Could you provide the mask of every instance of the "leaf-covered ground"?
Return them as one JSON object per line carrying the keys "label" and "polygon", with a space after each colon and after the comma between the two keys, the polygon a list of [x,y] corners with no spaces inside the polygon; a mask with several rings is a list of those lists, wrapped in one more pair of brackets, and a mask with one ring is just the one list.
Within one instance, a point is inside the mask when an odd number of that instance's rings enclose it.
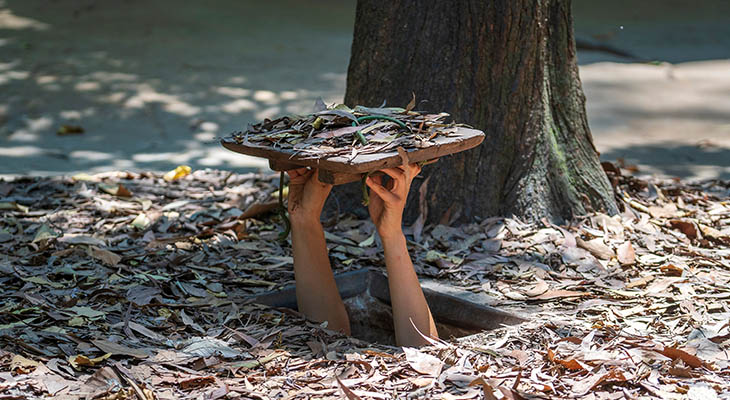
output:
{"label": "leaf-covered ground", "polygon": [[[232,174],[220,171],[179,171],[179,180],[157,174],[116,173],[68,178],[28,178],[0,184],[0,399],[48,398],[147,399],[443,398],[450,399],[591,398],[686,398],[697,399],[730,398],[730,184],[722,183],[645,182],[629,177],[613,176],[624,212],[612,217],[596,213],[564,226],[522,223],[518,220],[495,218],[464,226],[409,227],[411,253],[419,274],[490,296],[490,305],[523,313],[530,322],[456,340],[447,338],[421,350],[377,345],[332,332],[290,310],[268,308],[245,301],[251,295],[293,283],[289,245],[276,240],[281,228],[276,212],[278,176]],[[326,220],[331,259],[338,271],[383,265],[371,223],[343,217]]]}

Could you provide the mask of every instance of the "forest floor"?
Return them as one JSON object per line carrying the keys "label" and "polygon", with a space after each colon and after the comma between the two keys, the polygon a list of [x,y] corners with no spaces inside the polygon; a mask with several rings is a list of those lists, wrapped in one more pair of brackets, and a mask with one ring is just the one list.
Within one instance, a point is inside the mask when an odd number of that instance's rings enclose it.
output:
{"label": "forest floor", "polygon": [[[409,227],[409,248],[419,275],[491,297],[491,306],[518,312],[529,321],[460,339],[444,338],[419,349],[374,344],[333,332],[291,310],[269,308],[244,301],[249,296],[292,283],[290,243],[277,240],[282,224],[273,210],[277,205],[277,176],[201,170],[168,182],[161,174],[120,172],[47,178],[22,177],[0,185],[0,398],[174,399],[415,398],[468,399],[578,398],[593,399],[730,399],[730,183],[716,180],[690,184],[676,180],[648,182],[625,175],[615,166],[607,165],[623,211],[612,217],[596,212],[564,226],[525,223],[513,218],[493,218],[462,226],[428,226],[418,233]],[[337,272],[369,267],[382,268],[382,251],[370,222],[343,217],[325,220],[330,257]]]}

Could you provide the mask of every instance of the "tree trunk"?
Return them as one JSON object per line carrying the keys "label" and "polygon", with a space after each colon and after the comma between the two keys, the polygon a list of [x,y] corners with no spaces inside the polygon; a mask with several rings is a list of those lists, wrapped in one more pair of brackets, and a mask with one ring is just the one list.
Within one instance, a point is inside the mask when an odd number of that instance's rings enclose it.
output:
{"label": "tree trunk", "polygon": [[[447,157],[424,169],[424,175],[430,177],[426,190],[429,222],[469,221],[477,217],[516,215],[532,221],[543,218],[562,221],[595,209],[614,214],[617,209],[612,189],[600,165],[587,122],[584,96],[578,74],[570,4],[569,0],[495,0],[424,1],[394,0],[386,3],[372,0],[358,0],[355,26],[345,100],[348,105],[379,105],[385,100],[391,106],[406,106],[414,92],[420,102],[416,110],[449,112],[455,121],[468,124],[485,132],[486,138],[478,148]],[[413,220],[418,212],[418,191],[413,188],[406,220]],[[351,209],[344,199],[359,196],[342,196],[343,191],[338,191],[342,207]]]}

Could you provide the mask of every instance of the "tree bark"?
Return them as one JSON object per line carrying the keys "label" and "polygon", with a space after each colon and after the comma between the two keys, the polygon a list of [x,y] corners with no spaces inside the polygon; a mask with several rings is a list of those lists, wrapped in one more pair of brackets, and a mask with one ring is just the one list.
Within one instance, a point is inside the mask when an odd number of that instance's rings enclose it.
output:
{"label": "tree bark", "polygon": [[[458,220],[469,221],[479,217],[516,215],[529,220],[541,219],[564,220],[594,210],[616,213],[617,208],[612,189],[600,165],[587,122],[584,96],[578,74],[570,0],[474,0],[438,1],[393,0],[389,2],[358,0],[354,36],[347,80],[345,103],[349,105],[379,105],[385,100],[391,106],[406,106],[414,92],[420,102],[416,110],[449,112],[455,121],[468,124],[485,132],[486,138],[478,148],[447,157],[424,169],[424,176],[430,176],[427,187],[428,221],[434,223]],[[341,208],[352,209],[358,196],[346,196],[357,188],[338,190]],[[413,188],[406,219],[413,220],[418,213],[418,191]]]}

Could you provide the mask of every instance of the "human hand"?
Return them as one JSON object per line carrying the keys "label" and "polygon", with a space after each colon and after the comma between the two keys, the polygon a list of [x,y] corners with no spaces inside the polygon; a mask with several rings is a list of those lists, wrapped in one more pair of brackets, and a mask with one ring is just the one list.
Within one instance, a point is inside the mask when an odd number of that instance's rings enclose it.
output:
{"label": "human hand", "polygon": [[370,194],[369,207],[370,215],[382,239],[386,240],[402,233],[402,216],[411,184],[413,180],[421,171],[421,167],[417,164],[411,164],[382,170],[382,172],[388,175],[391,179],[385,186],[382,183],[382,176],[370,176],[366,179],[366,183],[371,190]]}
{"label": "human hand", "polygon": [[318,222],[325,202],[332,188],[332,184],[321,183],[317,177],[317,169],[298,168],[293,170],[286,171],[290,178],[288,198],[288,210],[290,215],[290,219],[293,223],[302,222],[310,222],[314,221]]}

